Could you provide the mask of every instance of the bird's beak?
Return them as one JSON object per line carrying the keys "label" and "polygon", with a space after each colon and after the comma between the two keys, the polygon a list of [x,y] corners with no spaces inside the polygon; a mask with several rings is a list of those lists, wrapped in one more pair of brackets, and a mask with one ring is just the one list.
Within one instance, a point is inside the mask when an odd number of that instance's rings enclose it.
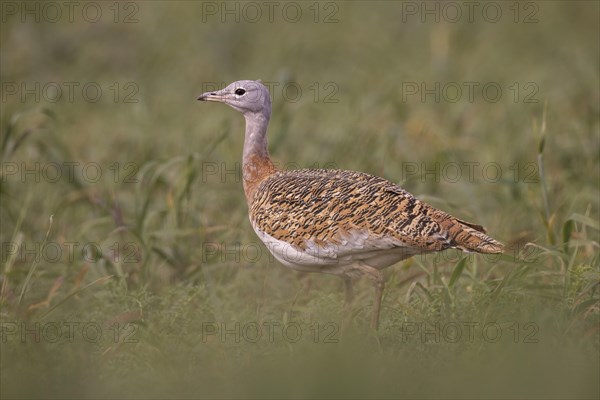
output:
{"label": "bird's beak", "polygon": [[218,92],[207,92],[200,95],[196,100],[203,101],[224,102],[224,96]]}

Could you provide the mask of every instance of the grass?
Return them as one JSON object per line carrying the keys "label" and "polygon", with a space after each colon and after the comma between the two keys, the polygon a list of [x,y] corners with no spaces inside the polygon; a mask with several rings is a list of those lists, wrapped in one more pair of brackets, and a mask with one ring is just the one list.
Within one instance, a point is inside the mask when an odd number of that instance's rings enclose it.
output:
{"label": "grass", "polygon": [[[2,134],[0,316],[2,324],[0,390],[1,398],[122,398],[126,397],[293,398],[598,398],[600,335],[599,205],[600,165],[598,3],[537,2],[536,23],[515,23],[508,3],[502,3],[504,17],[496,24],[484,20],[437,23],[403,15],[402,3],[322,3],[318,19],[336,10],[337,23],[315,23],[308,3],[301,3],[306,18],[294,24],[283,20],[236,23],[206,14],[201,3],[138,2],[135,23],[114,23],[109,17],[93,24],[79,18],[51,23],[9,17],[1,27]],[[250,229],[239,174],[244,119],[224,106],[195,102],[203,87],[256,78],[272,83],[274,104],[270,130],[270,152],[282,168],[331,167],[371,172],[398,183],[422,199],[457,216],[486,226],[491,235],[508,245],[501,258],[446,252],[411,259],[388,269],[379,333],[367,331],[373,291],[368,281],[358,281],[351,324],[341,332],[343,285],[336,277],[290,272],[274,260]],[[424,82],[427,88],[469,82],[500,85],[503,96],[493,103],[477,90],[472,102],[464,94],[455,102],[450,91],[436,96],[407,95],[407,86]],[[80,90],[55,102],[43,89],[48,83],[97,83],[104,95],[95,103]],[[24,81],[32,91],[40,83],[39,98],[19,91]],[[100,3],[105,16],[114,16],[108,4]],[[293,88],[299,86],[303,93],[296,101]]]}

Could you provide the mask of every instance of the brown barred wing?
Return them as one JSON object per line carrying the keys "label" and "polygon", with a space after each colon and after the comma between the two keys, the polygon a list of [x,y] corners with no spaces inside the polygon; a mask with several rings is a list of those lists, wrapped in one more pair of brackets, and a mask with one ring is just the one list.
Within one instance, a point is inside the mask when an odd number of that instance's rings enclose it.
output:
{"label": "brown barred wing", "polygon": [[346,249],[349,241],[355,240],[356,251],[402,247],[412,248],[417,252],[438,251],[454,246],[447,230],[435,218],[435,210],[398,186],[382,178],[362,173],[337,170],[296,170],[276,173],[262,182],[255,194],[250,210],[250,217],[255,227],[275,238],[291,244],[300,249],[305,249],[309,242],[322,246],[343,244]]}

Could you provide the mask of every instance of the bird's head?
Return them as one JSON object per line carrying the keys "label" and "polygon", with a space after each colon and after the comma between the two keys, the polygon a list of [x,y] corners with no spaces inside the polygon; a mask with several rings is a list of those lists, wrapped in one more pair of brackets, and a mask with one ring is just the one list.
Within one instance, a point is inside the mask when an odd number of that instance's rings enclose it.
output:
{"label": "bird's head", "polygon": [[231,83],[223,89],[204,93],[197,98],[201,101],[211,101],[224,103],[237,110],[245,115],[250,114],[263,114],[269,116],[271,111],[271,102],[269,92],[266,86],[259,80],[255,81],[251,80],[242,80]]}

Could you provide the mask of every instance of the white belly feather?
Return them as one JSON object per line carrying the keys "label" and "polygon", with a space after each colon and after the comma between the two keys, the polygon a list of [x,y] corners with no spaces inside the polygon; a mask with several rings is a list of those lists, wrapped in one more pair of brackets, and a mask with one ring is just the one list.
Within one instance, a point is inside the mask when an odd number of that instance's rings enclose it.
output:
{"label": "white belly feather", "polygon": [[303,249],[298,248],[285,241],[279,240],[260,230],[252,224],[255,232],[275,258],[287,267],[304,272],[319,272],[342,275],[347,273],[352,265],[358,262],[362,262],[377,269],[383,269],[395,263],[419,253],[419,250],[405,246],[402,242],[389,238],[373,239],[359,232],[354,232],[341,240],[339,244],[332,244],[318,245],[310,240],[306,242],[307,247]]}

